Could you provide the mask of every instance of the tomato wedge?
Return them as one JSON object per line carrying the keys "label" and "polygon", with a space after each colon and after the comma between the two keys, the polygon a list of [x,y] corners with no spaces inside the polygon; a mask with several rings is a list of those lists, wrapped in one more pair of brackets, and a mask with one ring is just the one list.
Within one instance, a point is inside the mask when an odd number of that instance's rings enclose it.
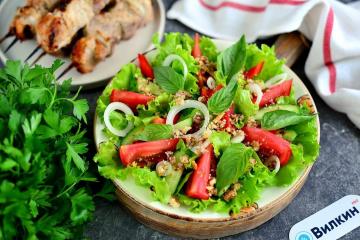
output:
{"label": "tomato wedge", "polygon": [[248,70],[249,71],[244,72],[244,75],[246,79],[252,79],[260,73],[263,67],[264,63],[264,61],[262,61],[255,66]]}
{"label": "tomato wedge", "polygon": [[280,165],[282,166],[286,164],[290,158],[292,154],[291,148],[290,147],[290,143],[279,136],[267,131],[260,128],[250,127],[246,126],[242,129],[245,134],[245,141],[250,142],[257,141],[260,145],[260,151],[261,151],[267,154],[274,154],[278,156],[280,161]]}
{"label": "tomato wedge", "polygon": [[222,88],[224,87],[222,85],[218,85],[214,88],[216,89],[210,89],[207,87],[205,87],[205,86],[201,88],[201,96],[203,96],[204,97],[206,102],[210,99],[211,96]]}
{"label": "tomato wedge", "polygon": [[[180,139],[168,139],[164,140],[161,140],[148,142],[144,142],[127,145],[122,145],[119,150],[120,159],[123,165],[127,166],[136,160],[149,158],[156,155],[163,153],[167,151],[174,151],[179,140]],[[160,161],[163,159],[155,158],[151,161]]]}
{"label": "tomato wedge", "polygon": [[234,114],[234,105],[231,105],[228,111],[226,111],[222,119],[226,120],[225,121],[225,125],[224,127],[225,129],[229,128],[232,128],[233,126],[233,124],[231,122],[231,115]]}
{"label": "tomato wedge", "polygon": [[145,105],[150,101],[154,99],[154,97],[134,92],[129,91],[119,90],[113,89],[110,98],[111,103],[112,102],[121,102],[125,104],[131,108],[132,110],[136,110],[136,107],[139,105]]}
{"label": "tomato wedge", "polygon": [[200,37],[198,33],[195,33],[194,40],[194,46],[192,50],[192,53],[191,53],[194,58],[198,58],[202,56],[201,50],[200,47]]}
{"label": "tomato wedge", "polygon": [[197,167],[191,175],[189,179],[185,190],[185,194],[189,197],[199,199],[205,199],[203,200],[209,199],[209,195],[208,191],[206,187],[207,187],[210,176],[211,165],[214,160],[214,156],[213,149],[212,145],[209,145],[206,150],[202,155],[197,162]]}
{"label": "tomato wedge", "polygon": [[138,60],[141,71],[144,76],[148,78],[154,79],[154,74],[153,70],[151,66],[144,55],[142,54],[138,54]]}
{"label": "tomato wedge", "polygon": [[266,91],[265,91],[259,104],[259,107],[263,107],[271,104],[274,103],[277,98],[281,96],[289,96],[291,91],[292,84],[292,80],[287,80],[283,82],[274,86],[273,86]]}

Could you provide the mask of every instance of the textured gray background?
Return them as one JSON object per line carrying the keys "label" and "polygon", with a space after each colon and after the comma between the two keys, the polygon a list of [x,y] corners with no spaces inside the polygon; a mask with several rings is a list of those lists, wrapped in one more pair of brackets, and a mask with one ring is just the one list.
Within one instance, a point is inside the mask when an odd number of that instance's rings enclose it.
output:
{"label": "textured gray background", "polygon": [[[351,194],[360,194],[360,131],[349,121],[345,115],[334,111],[325,104],[318,96],[304,73],[304,64],[307,53],[305,53],[293,68],[309,89],[313,96],[319,111],[321,126],[321,151],[320,156],[315,164],[303,189],[291,204],[283,211],[278,215],[263,225],[253,230],[237,235],[226,238],[224,239],[244,239],[248,240],[275,239],[288,239],[288,234],[292,226],[298,222],[344,196]],[[105,201],[97,200],[94,220],[86,226],[85,236],[92,240],[138,239],[177,239],[175,238],[155,231],[139,223],[125,210],[116,202],[110,203]],[[102,88],[82,92],[81,97],[88,99],[90,106],[89,121],[90,125],[88,129],[92,129],[92,118],[95,108],[96,100],[101,93]],[[180,23],[176,21],[166,20],[166,32],[174,31],[187,32],[193,35],[193,31]],[[360,227],[345,236],[341,239],[360,239]],[[167,9],[169,9],[174,0],[164,1]],[[352,0],[343,0],[343,2],[352,2]],[[91,130],[88,135],[92,139]],[[90,154],[94,154],[94,147]]]}

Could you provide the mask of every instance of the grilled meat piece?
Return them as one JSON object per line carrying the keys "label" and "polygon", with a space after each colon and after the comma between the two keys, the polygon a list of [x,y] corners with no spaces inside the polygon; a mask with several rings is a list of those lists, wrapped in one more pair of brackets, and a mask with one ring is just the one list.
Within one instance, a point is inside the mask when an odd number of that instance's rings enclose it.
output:
{"label": "grilled meat piece", "polygon": [[71,43],[71,40],[78,31],[89,23],[93,17],[103,9],[111,0],[65,0],[67,4],[62,8],[57,9],[52,13],[48,13],[42,17],[36,27],[37,39],[38,42],[45,51],[49,53],[56,54],[64,47]]}
{"label": "grilled meat piece", "polygon": [[50,11],[52,11],[54,7],[58,4],[59,0],[28,0],[25,6],[18,8],[16,14],[13,19],[9,29],[9,32],[16,36],[18,39],[23,40],[33,37],[35,34],[35,27],[43,15]]}
{"label": "grilled meat piece", "polygon": [[104,59],[112,53],[113,46],[122,39],[128,39],[133,36],[138,28],[145,25],[153,19],[153,12],[151,0],[117,0],[116,5],[108,12],[97,15],[87,26],[85,29],[85,37],[81,38],[75,45],[72,52],[72,59],[73,63],[80,72],[85,73],[90,72],[95,68],[96,64]]}

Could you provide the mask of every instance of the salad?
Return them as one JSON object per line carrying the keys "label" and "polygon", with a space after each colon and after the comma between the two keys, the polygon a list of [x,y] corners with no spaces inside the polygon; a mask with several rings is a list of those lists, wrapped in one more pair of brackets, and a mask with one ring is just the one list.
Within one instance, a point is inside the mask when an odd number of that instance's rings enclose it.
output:
{"label": "salad", "polygon": [[285,186],[291,184],[306,167],[314,162],[319,153],[318,136],[315,113],[310,99],[306,98],[295,99],[292,81],[283,70],[284,61],[276,58],[274,48],[263,45],[247,44],[244,37],[220,53],[211,39],[196,34],[193,40],[188,34],[168,33],[161,43],[156,35],[153,41],[157,50],[147,55],[138,54],[138,64],[130,63],[122,67],[97,101],[97,115],[105,126],[103,131],[108,140],[101,143],[97,154],[94,159],[98,164],[99,172],[107,178],[123,180],[130,176],[140,185],[151,189],[154,199],[174,207],[184,206],[195,212],[200,212],[206,209],[233,214],[254,209],[263,189],[269,186]]}

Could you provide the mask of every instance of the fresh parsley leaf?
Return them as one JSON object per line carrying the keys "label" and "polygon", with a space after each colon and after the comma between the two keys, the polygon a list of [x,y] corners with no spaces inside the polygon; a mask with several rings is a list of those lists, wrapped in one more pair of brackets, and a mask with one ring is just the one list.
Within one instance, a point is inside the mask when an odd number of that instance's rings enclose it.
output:
{"label": "fresh parsley leaf", "polygon": [[90,188],[86,184],[79,185],[79,181],[95,181],[94,175],[87,170],[88,162],[84,157],[88,150],[83,121],[88,108],[86,100],[78,100],[77,95],[70,97],[70,81],[58,86],[53,72],[61,65],[61,61],[57,61],[49,68],[45,68],[38,65],[34,67],[24,66],[18,61],[8,61],[3,69],[0,69],[0,172],[0,210],[0,217],[1,221],[0,239],[19,239],[23,238],[34,239],[80,239],[84,223],[90,220],[94,209]]}
{"label": "fresh parsley leaf", "polygon": [[247,46],[246,41],[244,35],[243,35],[240,40],[228,48],[226,49],[218,56],[217,61],[218,71],[219,69],[223,76],[227,76],[227,78],[226,82],[229,82],[233,77],[235,75],[243,68],[246,58],[246,50]]}
{"label": "fresh parsley leaf", "polygon": [[87,101],[84,99],[80,99],[82,100],[77,100],[73,102],[74,107],[73,112],[73,113],[79,120],[83,119],[86,124],[87,122],[86,115],[85,115],[89,108]]}
{"label": "fresh parsley leaf", "polygon": [[9,121],[8,125],[10,130],[14,133],[16,133],[19,126],[21,122],[21,115],[18,111],[14,110],[12,110],[10,114]]}
{"label": "fresh parsley leaf", "polygon": [[[73,149],[77,147],[71,145],[67,143],[66,142],[67,147],[66,156],[68,160],[72,160],[77,167],[77,168],[83,172],[86,170],[85,163],[83,159],[79,156],[78,151],[75,151],[75,149]],[[85,151],[80,151],[83,152]]]}
{"label": "fresh parsley leaf", "polygon": [[156,67],[154,68],[155,82],[160,85],[161,88],[170,93],[173,94],[182,89],[183,91],[185,82],[183,77],[170,67],[160,66],[161,67]]}
{"label": "fresh parsley leaf", "polygon": [[261,127],[268,130],[275,130],[289,126],[298,124],[303,122],[312,120],[315,117],[312,115],[307,115],[290,111],[282,110],[278,110],[274,111],[265,113],[262,119],[261,120]]}
{"label": "fresh parsley leaf", "polygon": [[253,154],[254,150],[251,148],[244,145],[240,143],[232,144],[224,151],[221,157],[217,166],[216,174],[217,178],[216,185],[219,195],[222,195],[230,185],[237,182],[239,178],[245,174],[248,169],[250,165],[250,159]]}
{"label": "fresh parsley leaf", "polygon": [[221,89],[214,94],[212,96],[209,100],[207,104],[208,104],[208,108],[210,112],[215,113],[220,113],[228,109],[230,106],[233,100],[236,93],[237,87],[238,87],[236,79],[234,79],[230,81],[230,82],[226,87]]}
{"label": "fresh parsley leaf", "polygon": [[91,197],[83,190],[85,189],[80,189],[75,195],[71,197],[71,212],[70,217],[72,221],[76,224],[81,224],[92,219],[92,212],[94,211],[95,207]]}
{"label": "fresh parsley leaf", "polygon": [[173,128],[171,125],[159,124],[150,124],[146,126],[145,126],[144,130],[136,137],[137,140],[146,141],[152,141],[164,139],[169,139],[173,137]]}

